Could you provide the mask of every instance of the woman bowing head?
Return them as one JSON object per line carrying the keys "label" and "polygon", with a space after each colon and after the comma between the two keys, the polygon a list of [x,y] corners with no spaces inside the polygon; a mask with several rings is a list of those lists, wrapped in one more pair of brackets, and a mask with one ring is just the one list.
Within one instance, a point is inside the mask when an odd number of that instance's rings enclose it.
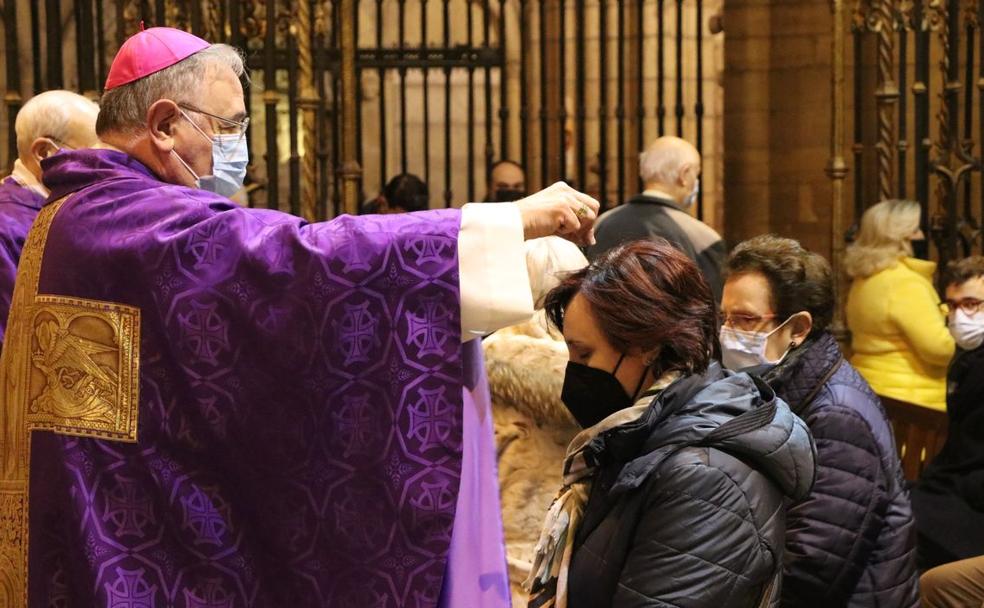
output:
{"label": "woman bowing head", "polygon": [[611,250],[586,268],[569,275],[545,298],[549,319],[563,334],[570,354],[561,398],[583,429],[574,439],[565,454],[563,487],[548,512],[529,581],[530,606],[586,608],[648,604],[724,608],[773,604],[783,552],[784,497],[800,498],[809,491],[814,475],[814,451],[808,429],[766,385],[748,375],[727,373],[717,362],[717,315],[710,289],[692,260],[664,241],[636,241]]}

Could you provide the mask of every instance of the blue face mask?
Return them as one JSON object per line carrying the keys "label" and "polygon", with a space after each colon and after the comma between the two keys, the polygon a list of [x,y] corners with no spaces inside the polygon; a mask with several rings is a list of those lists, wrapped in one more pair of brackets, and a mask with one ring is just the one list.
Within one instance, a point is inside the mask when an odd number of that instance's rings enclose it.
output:
{"label": "blue face mask", "polygon": [[699,179],[696,179],[692,190],[684,199],[682,203],[682,207],[686,209],[691,207],[696,201],[699,195],[700,191],[700,183]]}
{"label": "blue face mask", "polygon": [[231,197],[242,188],[246,174],[249,159],[247,141],[245,134],[218,134],[210,137],[193,121],[181,110],[182,114],[212,145],[212,175],[199,176],[176,152],[172,151],[185,168],[196,178],[196,186],[200,189],[213,192],[227,197]]}

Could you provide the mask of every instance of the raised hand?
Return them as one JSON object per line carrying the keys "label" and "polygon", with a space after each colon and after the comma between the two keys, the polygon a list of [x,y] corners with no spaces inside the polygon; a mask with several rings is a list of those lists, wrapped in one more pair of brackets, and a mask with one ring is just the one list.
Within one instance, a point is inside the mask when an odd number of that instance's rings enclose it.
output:
{"label": "raised hand", "polygon": [[600,206],[595,199],[572,188],[563,182],[556,182],[550,186],[516,202],[522,216],[525,236],[526,240],[548,236],[561,236],[582,246],[594,244],[593,228]]}

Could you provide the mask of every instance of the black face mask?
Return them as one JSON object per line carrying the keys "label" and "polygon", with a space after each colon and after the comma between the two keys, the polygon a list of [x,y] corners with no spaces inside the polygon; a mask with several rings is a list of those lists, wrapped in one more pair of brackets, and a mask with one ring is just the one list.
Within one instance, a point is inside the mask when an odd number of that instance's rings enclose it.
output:
{"label": "black face mask", "polygon": [[[562,401],[582,428],[588,428],[597,424],[612,414],[633,405],[635,397],[627,394],[621,384],[615,376],[625,357],[623,354],[612,372],[569,361],[567,367],[561,397]],[[638,394],[646,377],[645,370],[634,393]]]}
{"label": "black face mask", "polygon": [[491,202],[513,202],[524,198],[526,195],[524,191],[515,189],[497,189],[494,193],[494,200]]}

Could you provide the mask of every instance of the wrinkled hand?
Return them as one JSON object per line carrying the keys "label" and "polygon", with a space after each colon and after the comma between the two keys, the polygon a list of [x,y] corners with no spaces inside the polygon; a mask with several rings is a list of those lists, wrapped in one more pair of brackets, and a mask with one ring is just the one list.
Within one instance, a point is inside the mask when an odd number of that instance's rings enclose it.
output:
{"label": "wrinkled hand", "polygon": [[595,244],[593,228],[600,206],[595,199],[572,188],[563,182],[558,182],[540,191],[516,202],[520,210],[524,228],[524,235],[527,240],[549,236],[560,236],[583,246]]}

